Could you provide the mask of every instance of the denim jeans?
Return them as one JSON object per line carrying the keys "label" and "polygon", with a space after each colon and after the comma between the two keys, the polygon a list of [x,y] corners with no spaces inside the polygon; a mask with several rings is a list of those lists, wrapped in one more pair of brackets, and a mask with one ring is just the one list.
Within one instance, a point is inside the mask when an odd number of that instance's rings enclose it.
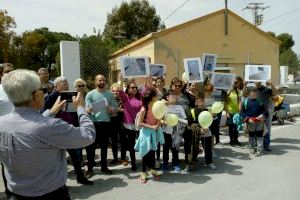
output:
{"label": "denim jeans", "polygon": [[271,132],[272,120],[273,114],[269,112],[269,114],[268,118],[265,119],[265,124],[267,129],[266,133],[264,137],[264,148],[269,148],[270,146],[270,142],[271,138],[270,140]]}

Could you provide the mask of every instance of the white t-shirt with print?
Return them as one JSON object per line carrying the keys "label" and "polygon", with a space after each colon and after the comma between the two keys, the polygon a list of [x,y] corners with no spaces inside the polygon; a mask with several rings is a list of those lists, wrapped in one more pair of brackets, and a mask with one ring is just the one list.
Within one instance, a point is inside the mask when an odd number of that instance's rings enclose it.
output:
{"label": "white t-shirt with print", "polygon": [[[182,106],[180,105],[169,105],[168,108],[167,114],[176,114],[180,120],[181,118],[182,120],[187,118],[186,114]],[[173,127],[165,125],[165,126],[162,127],[163,131],[164,132],[170,134],[172,133],[173,129]],[[178,122],[177,126],[186,126],[184,125],[180,122]]]}

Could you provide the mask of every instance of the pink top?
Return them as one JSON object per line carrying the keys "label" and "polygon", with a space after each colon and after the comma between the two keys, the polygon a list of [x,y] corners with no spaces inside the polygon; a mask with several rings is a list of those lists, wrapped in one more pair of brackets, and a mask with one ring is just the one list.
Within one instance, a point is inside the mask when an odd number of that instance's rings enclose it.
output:
{"label": "pink top", "polygon": [[[145,118],[145,123],[152,126],[155,125],[157,125],[157,121],[154,116],[152,112],[152,107],[153,106],[149,107]],[[142,109],[142,111],[145,111],[146,110],[143,106]]]}
{"label": "pink top", "polygon": [[134,97],[130,97],[124,92],[120,90],[119,91],[119,95],[123,104],[124,108],[124,123],[134,124],[135,123],[135,119],[137,114],[141,109],[142,105],[142,100]]}

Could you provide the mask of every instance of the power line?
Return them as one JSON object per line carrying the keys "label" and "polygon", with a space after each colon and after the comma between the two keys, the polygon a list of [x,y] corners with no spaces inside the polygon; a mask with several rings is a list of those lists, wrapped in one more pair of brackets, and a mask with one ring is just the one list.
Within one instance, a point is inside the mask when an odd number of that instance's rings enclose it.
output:
{"label": "power line", "polygon": [[300,10],[300,8],[295,8],[297,9],[294,9],[283,14],[273,18],[265,21],[264,23],[267,23],[274,20],[282,17],[292,13]]}
{"label": "power line", "polygon": [[175,13],[187,3],[191,0],[187,0],[183,3],[172,12],[163,20],[161,21],[164,22]]}

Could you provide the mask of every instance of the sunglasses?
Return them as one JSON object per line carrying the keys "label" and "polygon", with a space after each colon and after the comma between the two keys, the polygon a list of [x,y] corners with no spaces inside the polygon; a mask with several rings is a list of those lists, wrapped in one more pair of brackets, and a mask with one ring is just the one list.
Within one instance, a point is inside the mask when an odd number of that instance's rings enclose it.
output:
{"label": "sunglasses", "polygon": [[137,87],[129,87],[132,89],[137,89]]}
{"label": "sunglasses", "polygon": [[173,85],[176,87],[182,87],[182,85]]}
{"label": "sunglasses", "polygon": [[81,88],[85,87],[85,85],[78,85],[77,87]]}
{"label": "sunglasses", "polygon": [[118,90],[112,90],[112,92],[118,92]]}

